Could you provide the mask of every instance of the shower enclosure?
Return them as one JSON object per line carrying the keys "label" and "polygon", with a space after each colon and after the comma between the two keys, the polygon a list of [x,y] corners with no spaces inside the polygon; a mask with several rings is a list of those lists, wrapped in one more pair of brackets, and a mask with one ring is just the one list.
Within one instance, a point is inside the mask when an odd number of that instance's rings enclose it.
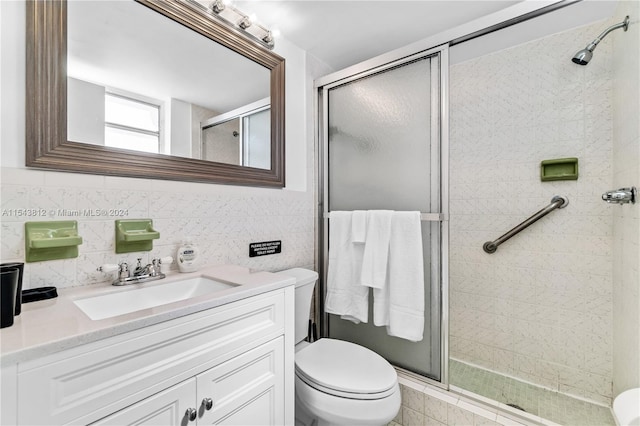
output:
{"label": "shower enclosure", "polygon": [[[397,366],[449,390],[512,406],[512,414],[533,415],[566,425],[614,425],[609,408],[613,397],[630,384],[613,361],[624,362],[621,324],[631,316],[618,308],[628,300],[621,287],[638,284],[631,267],[614,268],[613,256],[624,248],[637,258],[637,244],[629,251],[620,222],[638,230],[637,215],[627,206],[613,208],[601,199],[602,193],[638,177],[624,170],[637,170],[637,139],[621,140],[637,123],[638,97],[626,96],[625,85],[637,89],[637,48],[631,60],[623,42],[615,49],[616,36],[626,43],[634,40],[620,30],[598,43],[598,51],[587,65],[570,60],[578,48],[598,34],[600,39],[614,28],[627,28],[625,15],[631,15],[630,33],[638,3],[622,2],[615,17],[586,25],[592,18],[551,31],[548,24],[578,14],[589,2],[565,3],[515,24],[507,23],[453,40],[450,46],[417,53],[400,49],[316,81],[318,102],[320,289],[317,304],[321,314],[327,266],[329,213],[336,210],[421,210],[425,272],[425,338],[416,344],[387,336],[384,330],[368,324],[353,324],[332,315],[321,315],[321,335],[347,340],[369,347]],[[550,202],[555,210],[558,195],[571,201],[508,240],[498,237]],[[577,166],[572,180],[541,180],[541,165],[569,159]],[[492,255],[482,249],[491,241],[503,244]],[[537,26],[537,35],[517,38]]]}
{"label": "shower enclosure", "polygon": [[368,323],[355,324],[334,315],[326,315],[320,327],[323,335],[357,343],[375,351],[397,366],[439,382],[446,379],[447,356],[446,337],[446,295],[448,223],[447,200],[446,90],[448,50],[444,47],[423,52],[386,64],[365,66],[350,75],[342,76],[335,80],[318,83],[318,96],[322,111],[320,145],[322,163],[321,204],[322,224],[322,275],[326,278],[328,251],[332,249],[328,237],[329,215],[331,211],[372,210],[421,211],[424,265],[425,314],[424,337],[420,342],[412,342],[387,335],[385,328]]}
{"label": "shower enclosure", "polygon": [[[450,84],[450,172],[450,385],[517,407],[560,424],[605,425],[613,422],[607,408],[612,398],[612,209],[601,200],[601,193],[611,188],[612,170],[611,153],[613,149],[611,94],[614,83],[611,62],[611,39],[605,39],[587,67],[570,60],[578,48],[609,25],[605,20],[481,55],[471,54],[477,45],[488,42],[481,37],[470,43],[451,47]],[[567,197],[571,202],[513,237],[492,254],[483,253],[482,245],[509,230],[558,195]],[[547,181],[541,178],[541,162],[573,158],[580,166],[574,179]],[[506,40],[516,37],[518,26],[503,29],[493,36]]]}

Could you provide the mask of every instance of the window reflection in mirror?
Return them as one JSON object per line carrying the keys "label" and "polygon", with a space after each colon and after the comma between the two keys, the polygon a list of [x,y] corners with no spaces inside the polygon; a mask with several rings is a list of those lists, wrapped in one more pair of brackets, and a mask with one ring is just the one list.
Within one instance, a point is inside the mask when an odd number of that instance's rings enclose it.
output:
{"label": "window reflection in mirror", "polygon": [[270,123],[266,123],[266,134],[259,119],[238,119],[235,154],[229,146],[220,151],[204,141],[201,123],[266,99],[268,108],[270,92],[270,70],[133,1],[69,1],[68,6],[68,140],[136,151],[155,153],[270,169]]}
{"label": "window reflection in mirror", "polygon": [[149,103],[136,99],[111,93],[105,93],[105,107],[104,134],[105,146],[155,153],[163,152],[160,142],[161,138],[160,117],[160,105]]}

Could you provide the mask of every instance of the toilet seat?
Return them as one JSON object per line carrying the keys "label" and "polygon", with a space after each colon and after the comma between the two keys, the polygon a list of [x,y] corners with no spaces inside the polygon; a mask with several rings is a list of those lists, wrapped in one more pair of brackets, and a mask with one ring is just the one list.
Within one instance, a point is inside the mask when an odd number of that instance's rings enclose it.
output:
{"label": "toilet seat", "polygon": [[297,352],[295,360],[297,377],[310,386],[322,392],[339,397],[362,400],[372,400],[385,398],[393,394],[397,385],[397,375],[394,368],[383,358],[374,352],[359,345],[344,341],[327,338],[323,338],[311,344]]}

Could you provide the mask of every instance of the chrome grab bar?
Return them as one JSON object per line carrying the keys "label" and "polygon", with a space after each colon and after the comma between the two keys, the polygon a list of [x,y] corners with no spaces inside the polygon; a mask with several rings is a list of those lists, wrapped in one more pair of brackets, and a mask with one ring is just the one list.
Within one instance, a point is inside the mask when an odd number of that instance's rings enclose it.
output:
{"label": "chrome grab bar", "polygon": [[487,253],[491,254],[495,252],[500,245],[548,214],[558,208],[565,208],[569,203],[568,198],[560,196],[555,196],[551,199],[551,203],[530,217],[495,240],[484,243],[483,250]]}

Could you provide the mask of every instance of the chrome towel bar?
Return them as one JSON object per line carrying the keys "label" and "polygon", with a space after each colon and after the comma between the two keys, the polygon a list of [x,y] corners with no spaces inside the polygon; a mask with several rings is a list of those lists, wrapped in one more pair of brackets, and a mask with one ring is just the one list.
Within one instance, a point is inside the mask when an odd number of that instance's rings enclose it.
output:
{"label": "chrome towel bar", "polygon": [[557,209],[566,207],[569,203],[568,198],[561,196],[555,196],[551,199],[551,203],[530,217],[495,240],[484,243],[483,250],[487,253],[491,254],[495,252],[500,245],[548,214]]}
{"label": "chrome towel bar", "polygon": [[[421,212],[421,221],[444,221],[448,220],[448,215],[446,215],[442,213],[427,213]],[[322,214],[324,219],[329,219],[331,214],[330,212],[326,212]]]}

